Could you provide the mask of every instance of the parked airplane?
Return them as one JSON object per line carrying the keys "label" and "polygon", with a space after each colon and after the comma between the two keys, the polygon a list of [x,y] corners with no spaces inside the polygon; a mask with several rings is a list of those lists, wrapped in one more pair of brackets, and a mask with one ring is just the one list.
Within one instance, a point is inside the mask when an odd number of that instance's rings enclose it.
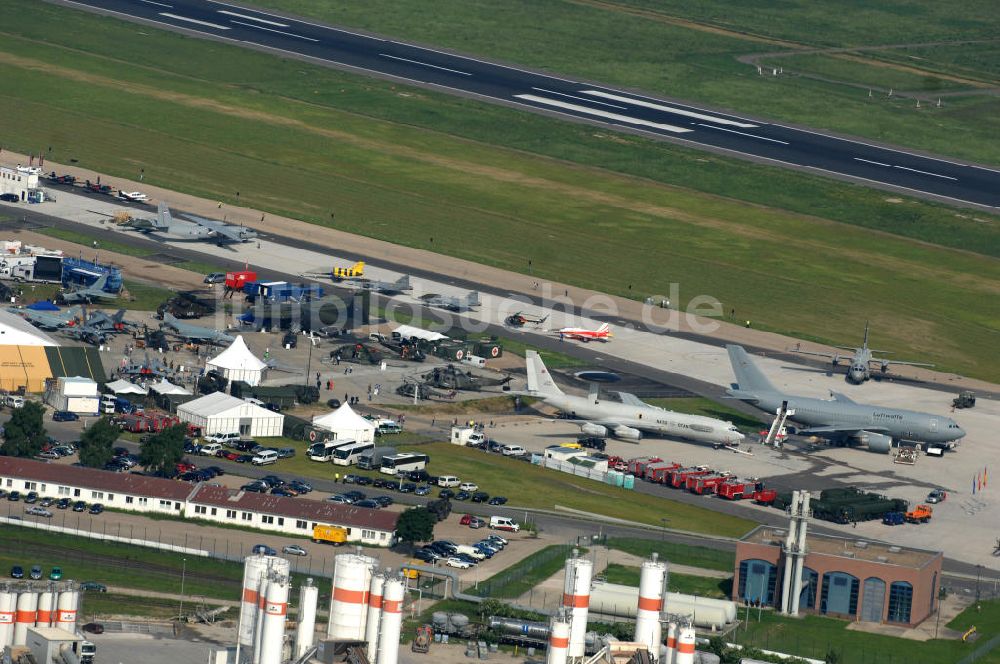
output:
{"label": "parked airplane", "polygon": [[357,278],[350,278],[342,281],[343,285],[350,287],[373,292],[395,294],[410,291],[413,289],[408,275],[405,275],[393,282],[369,279]]}
{"label": "parked airplane", "polygon": [[727,348],[736,381],[727,392],[733,397],[752,404],[770,413],[774,413],[784,405],[795,413],[789,418],[808,427],[797,431],[800,435],[815,435],[838,443],[866,444],[871,451],[885,453],[890,450],[893,442],[903,440],[928,443],[948,444],[958,440],[966,434],[951,418],[913,411],[860,404],[839,393],[831,393],[832,399],[828,400],[790,395],[776,389],[752,361],[743,347],[729,344]]}
{"label": "parked airplane", "polygon": [[364,261],[359,261],[347,268],[341,267],[333,267],[330,275],[333,280],[356,279],[363,278],[363,274],[365,265]]}
{"label": "parked airplane", "polygon": [[609,341],[613,336],[608,323],[603,323],[595,330],[589,330],[585,328],[573,327],[568,327],[555,331],[559,335],[561,339],[575,339],[587,342],[594,340],[605,342]]}
{"label": "parked airplane", "polygon": [[428,306],[440,308],[456,312],[465,312],[481,305],[480,296],[477,291],[472,291],[464,298],[459,297],[433,294],[424,298],[424,303]]}
{"label": "parked airplane", "polygon": [[57,311],[40,311],[24,308],[9,307],[7,310],[21,316],[40,329],[49,330],[56,330],[75,325],[81,315],[82,311],[81,307],[73,307],[68,309]]}
{"label": "parked airplane", "polygon": [[529,349],[526,353],[527,379],[527,391],[531,396],[535,396],[576,420],[582,420],[581,429],[586,434],[596,436],[612,435],[622,439],[636,441],[641,439],[643,431],[671,437],[716,444],[738,444],[745,438],[732,423],[708,417],[674,412],[647,404],[629,393],[619,393],[623,402],[601,401],[595,389],[588,397],[567,395],[558,388],[537,352]]}
{"label": "parked airplane", "polygon": [[[882,374],[886,374],[890,364],[929,367],[935,366],[931,364],[874,357],[875,353],[886,354],[891,352],[872,349],[868,348],[869,330],[869,323],[866,321],[862,347],[854,348],[843,346],[835,347],[853,351],[853,355],[847,358],[849,365],[846,376],[849,383],[860,384],[872,378],[871,371],[871,363],[878,363]],[[806,355],[826,357],[830,358],[834,367],[838,366],[842,358],[840,353],[817,352],[794,349],[797,353]]]}
{"label": "parked airplane", "polygon": [[203,342],[221,344],[229,344],[236,340],[234,337],[216,329],[198,326],[180,321],[176,317],[165,311],[163,319],[163,327],[167,327],[176,333],[176,335],[188,341],[195,342]]}
{"label": "parked airplane", "polygon": [[162,234],[163,239],[174,241],[215,241],[220,244],[245,242],[258,237],[257,232],[247,228],[188,214],[183,216],[191,221],[174,220],[166,203],[160,202],[156,219],[134,219],[126,222],[125,226],[141,232]]}
{"label": "parked airplane", "polygon": [[95,282],[89,286],[81,287],[61,292],[59,295],[63,302],[68,304],[81,303],[91,303],[96,300],[105,299],[117,299],[119,294],[105,291],[104,288],[108,280],[108,274],[104,272]]}
{"label": "parked airplane", "polygon": [[118,196],[123,199],[128,201],[135,202],[139,202],[147,200],[147,195],[143,193],[135,191],[133,192],[119,191]]}
{"label": "parked airplane", "polygon": [[103,312],[93,312],[88,316],[85,311],[79,324],[62,328],[62,332],[72,338],[94,344],[104,344],[110,335],[124,331],[126,324],[124,320],[126,309],[121,309],[113,315],[109,315]]}

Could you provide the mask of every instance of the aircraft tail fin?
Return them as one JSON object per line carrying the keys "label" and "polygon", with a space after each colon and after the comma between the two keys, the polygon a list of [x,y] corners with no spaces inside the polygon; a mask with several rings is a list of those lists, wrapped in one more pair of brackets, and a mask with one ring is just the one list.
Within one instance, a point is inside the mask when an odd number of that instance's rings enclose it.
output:
{"label": "aircraft tail fin", "polygon": [[394,281],[393,287],[400,290],[411,290],[412,288],[410,281],[409,275],[402,275],[395,283]]}
{"label": "aircraft tail fin", "polygon": [[352,272],[355,272],[357,276],[362,276],[365,265],[364,261],[358,261],[350,268]]}
{"label": "aircraft tail fin", "polygon": [[527,388],[529,392],[537,394],[543,397],[548,396],[557,396],[563,394],[554,381],[549,373],[537,351],[531,350],[527,350],[525,355],[526,359],[527,379]]}
{"label": "aircraft tail fin", "polygon": [[89,288],[89,290],[99,291],[103,291],[107,283],[108,279],[108,273],[104,272]]}
{"label": "aircraft tail fin", "polygon": [[778,392],[773,385],[753,362],[748,354],[742,346],[734,345],[727,345],[727,349],[735,376],[737,389],[732,392],[748,396],[764,392]]}
{"label": "aircraft tail fin", "polygon": [[157,223],[156,222],[157,227],[163,230],[169,230],[172,224],[172,217],[168,205],[162,201],[158,204]]}

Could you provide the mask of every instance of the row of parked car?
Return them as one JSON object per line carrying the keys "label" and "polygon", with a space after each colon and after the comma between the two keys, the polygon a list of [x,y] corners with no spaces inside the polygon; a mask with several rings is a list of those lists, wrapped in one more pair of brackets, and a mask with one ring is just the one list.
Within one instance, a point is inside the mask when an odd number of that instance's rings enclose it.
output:
{"label": "row of parked car", "polygon": [[[490,496],[487,492],[478,491],[478,485],[471,482],[462,482],[454,476],[431,476],[425,470],[411,472],[405,475],[403,480],[394,479],[374,478],[362,475],[350,474],[344,475],[343,483],[376,488],[382,488],[406,494],[411,493],[417,496],[427,496],[433,491],[433,485],[447,487],[441,489],[437,495],[441,498],[463,501],[470,500],[477,503],[487,503],[491,505],[504,505],[508,499],[503,496]],[[449,487],[459,488],[457,492]]]}
{"label": "row of parked car", "polygon": [[[32,580],[41,580],[43,576],[43,568],[39,565],[33,565],[28,573],[28,577]],[[25,572],[23,567],[19,565],[13,565],[10,572],[10,577],[14,579],[25,579]],[[49,580],[56,581],[61,580],[63,576],[61,568],[57,566],[53,566],[48,576]]]}
{"label": "row of parked car", "polygon": [[346,504],[361,508],[380,509],[388,506],[394,503],[394,499],[390,496],[384,495],[380,495],[369,498],[364,492],[357,490],[353,490],[338,494],[331,495],[327,500],[337,504]]}
{"label": "row of parked car", "polygon": [[50,518],[54,515],[48,508],[53,506],[59,509],[71,509],[75,512],[88,512],[95,515],[103,513],[105,509],[102,503],[96,503],[89,505],[84,501],[79,500],[75,501],[66,497],[58,499],[47,497],[41,497],[36,491],[31,491],[23,495],[17,490],[9,492],[0,488],[0,499],[5,498],[11,502],[23,502],[30,506],[25,509],[26,514]]}
{"label": "row of parked car", "polygon": [[273,495],[288,497],[293,497],[311,492],[313,489],[312,485],[307,481],[296,479],[287,482],[278,476],[273,475],[269,475],[262,478],[256,479],[241,486],[241,490],[259,493],[269,493]]}
{"label": "row of parked car", "polygon": [[477,564],[483,560],[491,558],[504,549],[508,542],[505,538],[495,534],[491,534],[481,540],[471,545],[457,544],[448,540],[437,540],[414,551],[414,557],[424,562],[435,564],[442,560],[446,566],[462,569],[467,569]]}
{"label": "row of parked car", "polygon": [[61,443],[53,439],[44,445],[42,451],[38,454],[39,458],[48,459],[52,460],[71,456],[78,451],[78,443],[75,441],[67,443]]}

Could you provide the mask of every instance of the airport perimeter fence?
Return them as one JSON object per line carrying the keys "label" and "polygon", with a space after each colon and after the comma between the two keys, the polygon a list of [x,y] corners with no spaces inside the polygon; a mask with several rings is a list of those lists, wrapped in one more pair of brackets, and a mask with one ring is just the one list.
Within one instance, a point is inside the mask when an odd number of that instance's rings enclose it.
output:
{"label": "airport perimeter fence", "polygon": [[463,589],[467,593],[483,597],[510,599],[522,598],[521,603],[531,607],[543,608],[562,598],[562,588],[546,590],[536,587],[559,570],[575,548],[572,544],[562,544],[547,547],[531,555],[507,570],[482,581],[477,580]]}
{"label": "airport perimeter fence", "polygon": [[980,660],[1000,645],[1000,635],[996,635],[992,638],[980,645],[971,653],[957,662],[956,664],[971,664]]}

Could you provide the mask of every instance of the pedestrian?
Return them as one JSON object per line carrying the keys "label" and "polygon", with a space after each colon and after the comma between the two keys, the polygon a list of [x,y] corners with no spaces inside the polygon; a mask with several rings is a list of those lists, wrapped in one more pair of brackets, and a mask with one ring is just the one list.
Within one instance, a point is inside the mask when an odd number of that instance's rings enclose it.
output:
{"label": "pedestrian", "polygon": [[346,404],[349,403],[349,394],[345,392],[345,396],[343,402],[344,403]]}
{"label": "pedestrian", "polygon": [[338,483],[340,482],[340,475],[341,474],[337,473],[335,475],[335,482]]}
{"label": "pedestrian", "polygon": [[322,381],[318,380],[316,382],[316,389],[319,390],[321,389],[321,382]]}
{"label": "pedestrian", "polygon": [[746,319],[745,326],[747,329],[751,328],[751,321]]}
{"label": "pedestrian", "polygon": [[436,418],[431,417],[433,418],[432,419],[431,426],[434,427],[436,422]]}

